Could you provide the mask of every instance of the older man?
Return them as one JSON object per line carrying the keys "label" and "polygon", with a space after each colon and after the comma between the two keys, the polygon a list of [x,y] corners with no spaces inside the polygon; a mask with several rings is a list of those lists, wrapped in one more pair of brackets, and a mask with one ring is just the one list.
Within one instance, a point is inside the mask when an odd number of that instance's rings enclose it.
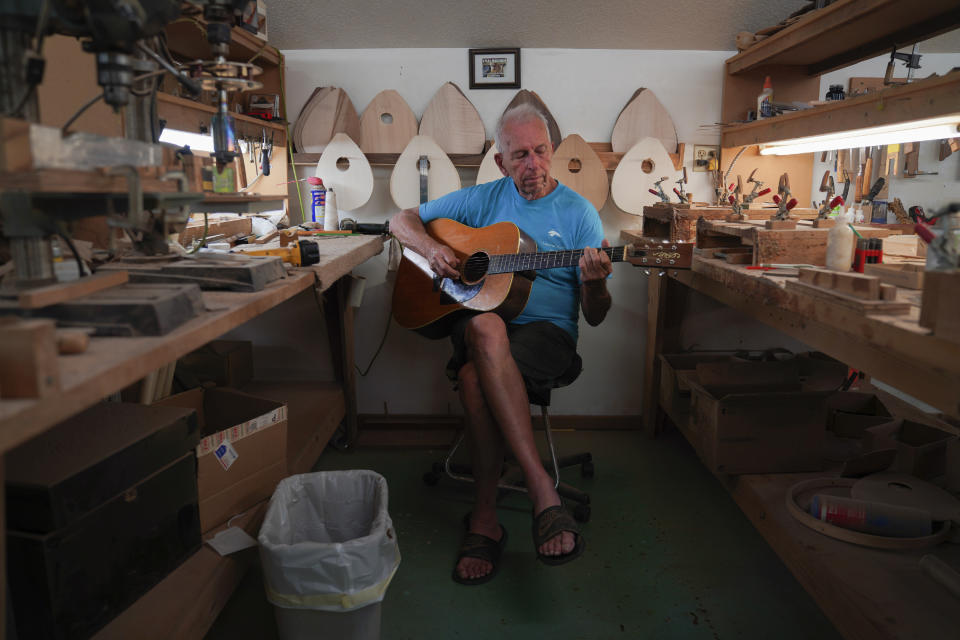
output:
{"label": "older man", "polygon": [[561,376],[575,358],[579,310],[592,327],[601,323],[612,304],[605,282],[612,269],[609,257],[595,247],[607,246],[597,210],[585,199],[550,176],[553,151],[545,119],[535,108],[526,104],[506,111],[497,124],[495,139],[499,152],[494,157],[505,179],[467,188],[395,215],[389,228],[405,245],[425,257],[438,275],[457,279],[459,261],[452,249],[428,236],[423,223],[439,218],[450,218],[475,228],[510,220],[535,240],[540,251],[584,249],[579,266],[539,271],[525,309],[507,325],[495,312],[468,315],[453,327],[454,362],[468,429],[472,439],[476,498],[452,578],[462,584],[479,584],[493,577],[506,540],[506,531],[498,522],[495,502],[506,442],[521,467],[533,506],[534,522],[533,535],[538,558],[549,564],[561,564],[582,554],[585,543],[573,518],[564,510],[551,478],[543,468],[534,442],[529,407],[523,376],[544,382]]}

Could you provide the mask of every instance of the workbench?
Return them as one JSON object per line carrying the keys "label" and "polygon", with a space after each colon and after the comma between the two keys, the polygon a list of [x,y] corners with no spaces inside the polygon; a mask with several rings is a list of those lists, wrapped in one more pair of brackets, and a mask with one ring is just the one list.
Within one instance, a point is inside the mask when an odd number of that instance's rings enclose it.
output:
{"label": "workbench", "polygon": [[[789,277],[765,275],[763,271],[696,255],[691,270],[670,271],[648,282],[648,350],[645,361],[644,396],[644,430],[653,437],[665,417],[659,403],[659,353],[679,353],[679,329],[686,289],[700,292],[929,404],[951,416],[960,415],[960,344],[935,337],[918,325],[920,292],[898,289],[898,300],[912,303],[909,313],[898,315],[865,315],[828,300],[808,296],[785,286]],[[933,553],[954,567],[960,566],[960,547],[946,543],[923,551],[895,552],[874,550],[835,540],[802,526],[789,514],[784,500],[789,488],[803,479],[836,475],[837,470],[824,472],[717,476],[746,515],[846,639],[954,637],[960,625],[960,608],[956,599],[921,572],[918,561],[926,553]],[[900,402],[885,395],[884,402]]]}
{"label": "workbench", "polygon": [[[350,236],[325,237],[319,241],[320,261],[316,265],[288,270],[287,276],[256,292],[203,291],[202,295],[207,311],[164,336],[154,337],[94,337],[86,353],[58,357],[62,391],[54,398],[0,400],[0,455],[133,383],[166,364],[173,361],[310,288],[327,296],[324,308],[337,382],[343,385],[346,402],[344,421],[346,441],[351,441],[356,435],[356,407],[353,356],[353,311],[345,304],[349,285],[346,275],[355,267],[383,251],[383,239],[378,236]],[[188,636],[202,637],[209,625],[242,575],[233,557],[221,558],[205,546],[169,579],[184,584],[183,572],[193,574],[189,588],[170,589],[163,581],[155,589],[175,594],[187,605],[197,608],[198,599],[204,612]],[[264,509],[248,514],[245,519],[254,535]],[[154,629],[161,637],[185,637],[163,634],[163,627]],[[0,541],[5,537],[3,520],[0,519]],[[5,557],[3,563],[0,568],[5,576]],[[172,619],[170,625],[183,622]],[[0,503],[0,518],[4,508]]]}

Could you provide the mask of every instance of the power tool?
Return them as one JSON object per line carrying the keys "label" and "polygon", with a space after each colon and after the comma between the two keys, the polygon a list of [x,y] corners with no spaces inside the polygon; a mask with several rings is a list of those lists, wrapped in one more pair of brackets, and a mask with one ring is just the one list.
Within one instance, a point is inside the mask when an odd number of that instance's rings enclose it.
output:
{"label": "power tool", "polygon": [[319,247],[316,242],[301,240],[284,247],[268,248],[242,251],[245,255],[276,256],[282,257],[283,261],[298,267],[304,266],[308,266],[319,263],[320,257]]}

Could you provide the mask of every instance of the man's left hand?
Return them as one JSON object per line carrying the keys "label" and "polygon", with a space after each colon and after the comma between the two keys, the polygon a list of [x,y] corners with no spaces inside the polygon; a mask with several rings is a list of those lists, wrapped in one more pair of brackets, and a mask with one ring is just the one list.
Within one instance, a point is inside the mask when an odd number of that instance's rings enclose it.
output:
{"label": "man's left hand", "polygon": [[[579,262],[580,274],[580,279],[582,283],[587,283],[605,280],[612,272],[612,264],[609,255],[605,252],[599,249],[588,247],[583,250],[583,254]],[[605,238],[602,242],[602,248],[608,248],[611,246]]]}

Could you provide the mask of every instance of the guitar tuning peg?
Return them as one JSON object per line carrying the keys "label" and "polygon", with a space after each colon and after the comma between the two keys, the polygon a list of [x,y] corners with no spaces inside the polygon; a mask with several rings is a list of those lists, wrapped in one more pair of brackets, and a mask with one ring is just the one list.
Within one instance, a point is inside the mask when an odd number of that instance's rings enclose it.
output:
{"label": "guitar tuning peg", "polygon": [[651,275],[651,271],[649,269],[645,269],[643,273],[645,274],[643,275],[649,276]]}
{"label": "guitar tuning peg", "polygon": [[661,271],[658,273],[658,277],[663,277],[666,273],[665,271]]}

